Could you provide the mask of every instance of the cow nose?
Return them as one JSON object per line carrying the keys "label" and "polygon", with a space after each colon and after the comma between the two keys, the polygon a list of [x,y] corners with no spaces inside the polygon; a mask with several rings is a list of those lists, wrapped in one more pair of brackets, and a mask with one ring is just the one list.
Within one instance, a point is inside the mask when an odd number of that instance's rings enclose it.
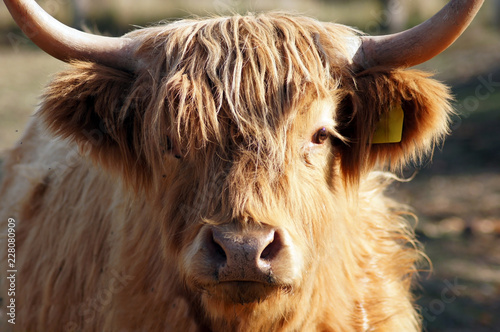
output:
{"label": "cow nose", "polygon": [[213,227],[206,238],[209,255],[216,266],[219,281],[249,281],[267,283],[273,283],[273,268],[279,264],[279,258],[284,246],[281,231],[265,225],[251,230],[237,231],[232,231],[222,227]]}

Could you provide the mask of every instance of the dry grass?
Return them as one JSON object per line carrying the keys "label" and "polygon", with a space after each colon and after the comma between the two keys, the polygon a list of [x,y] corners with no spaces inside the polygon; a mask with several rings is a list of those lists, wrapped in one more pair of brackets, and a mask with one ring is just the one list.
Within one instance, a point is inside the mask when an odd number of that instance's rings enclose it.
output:
{"label": "dry grass", "polygon": [[[379,19],[381,11],[376,1],[370,0],[342,1],[307,0],[172,0],[168,1],[160,0],[107,0],[101,1],[81,0],[82,7],[89,18],[88,23],[92,24],[92,19],[105,16],[115,19],[115,23],[123,25],[141,24],[155,22],[163,19],[185,17],[194,15],[209,16],[216,14],[223,15],[234,13],[245,13],[249,11],[270,11],[283,10],[301,13],[328,21],[338,21],[345,24],[352,24],[364,29],[365,23]],[[66,23],[70,22],[72,18],[72,11],[69,5],[71,1],[65,0],[39,0],[40,5],[52,15],[58,19]],[[13,25],[9,14],[4,6],[0,3],[0,29]],[[431,6],[431,11],[439,8],[445,0],[441,0],[437,5]]]}
{"label": "dry grass", "polygon": [[8,48],[6,49],[0,49],[0,147],[0,152],[14,144],[21,136],[25,126],[29,119],[35,111],[39,96],[44,86],[48,81],[51,76],[65,65],[40,51],[26,52],[17,52]]}

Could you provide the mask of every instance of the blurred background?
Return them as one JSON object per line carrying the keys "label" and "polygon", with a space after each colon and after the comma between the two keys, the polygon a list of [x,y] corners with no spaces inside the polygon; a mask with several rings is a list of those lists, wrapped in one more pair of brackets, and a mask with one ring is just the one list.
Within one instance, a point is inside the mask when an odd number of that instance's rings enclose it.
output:
{"label": "blurred background", "polygon": [[[417,172],[413,181],[393,185],[389,194],[412,206],[419,218],[417,234],[433,264],[432,272],[422,272],[421,285],[416,291],[427,331],[500,331],[500,0],[491,0],[486,2],[471,26],[455,44],[441,55],[418,67],[435,73],[436,78],[450,85],[456,98],[454,104],[457,113],[454,118],[452,135],[435,152],[432,160],[405,170],[404,175],[408,177]],[[42,7],[62,22],[72,26],[107,35],[117,36],[139,27],[186,17],[278,10],[300,13],[326,21],[336,22],[356,27],[369,34],[374,35],[403,30],[424,21],[440,9],[447,1],[441,0],[246,0],[39,0]],[[39,51],[17,28],[2,2],[0,6],[0,151],[5,150],[19,139],[38,102],[37,98],[52,75],[66,66],[62,63]]]}

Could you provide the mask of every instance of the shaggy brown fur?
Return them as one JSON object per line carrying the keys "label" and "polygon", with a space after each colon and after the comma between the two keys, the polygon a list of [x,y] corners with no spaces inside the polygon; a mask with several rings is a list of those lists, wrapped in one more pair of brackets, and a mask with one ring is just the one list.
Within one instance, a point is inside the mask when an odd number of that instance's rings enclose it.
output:
{"label": "shaggy brown fur", "polygon": [[[375,165],[397,167],[424,156],[446,132],[450,110],[448,89],[419,71],[376,68],[357,74],[350,71],[353,44],[358,34],[348,27],[285,14],[265,14],[178,22],[129,33],[140,46],[135,54],[144,66],[134,74],[79,61],[57,76],[44,93],[39,111],[19,145],[10,151],[5,162],[0,197],[0,224],[5,231],[8,217],[16,219],[18,279],[16,330],[40,331],[417,331],[421,323],[409,292],[420,254],[407,221],[401,216],[404,209],[383,194],[393,175],[372,170]],[[235,224],[244,229],[260,223],[283,229],[289,237],[295,263],[283,277],[283,287],[274,289],[267,297],[247,304],[226,300],[217,285],[204,284],[195,253],[201,245],[200,234],[207,225]],[[402,143],[371,145],[371,138],[380,117],[393,105],[402,105],[405,115]],[[325,127],[330,138],[320,145],[312,139],[317,130]]]}

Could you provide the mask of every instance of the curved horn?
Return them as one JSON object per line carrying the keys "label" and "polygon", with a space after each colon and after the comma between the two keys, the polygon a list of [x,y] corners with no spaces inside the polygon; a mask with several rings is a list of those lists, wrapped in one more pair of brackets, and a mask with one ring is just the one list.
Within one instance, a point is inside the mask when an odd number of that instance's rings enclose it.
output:
{"label": "curved horn", "polygon": [[133,49],[132,40],[128,38],[119,38],[107,37],[89,34],[69,27],[59,22],[48,14],[33,0],[4,0],[7,7],[16,22],[25,34],[38,46],[43,50],[54,57],[63,61],[68,62],[72,60],[86,60],[102,64],[111,67],[132,71],[138,66],[132,55]]}
{"label": "curved horn", "polygon": [[362,70],[376,66],[407,67],[415,66],[428,60],[439,54],[451,45],[463,32],[468,26],[485,0],[451,0],[443,9],[426,21],[417,26],[403,32],[382,36],[361,36],[361,44],[356,54],[353,59],[354,65]]}

